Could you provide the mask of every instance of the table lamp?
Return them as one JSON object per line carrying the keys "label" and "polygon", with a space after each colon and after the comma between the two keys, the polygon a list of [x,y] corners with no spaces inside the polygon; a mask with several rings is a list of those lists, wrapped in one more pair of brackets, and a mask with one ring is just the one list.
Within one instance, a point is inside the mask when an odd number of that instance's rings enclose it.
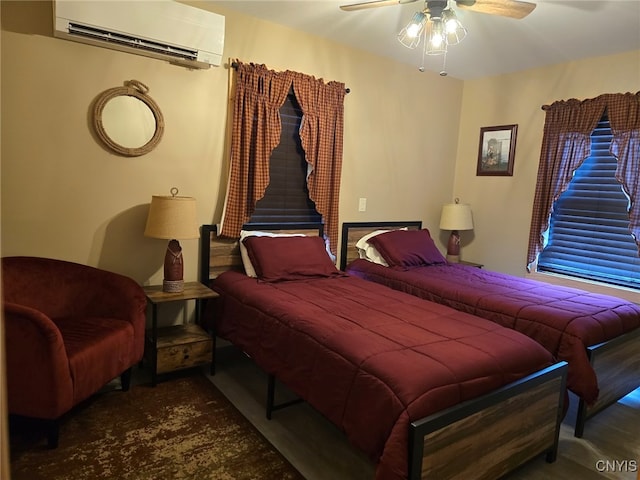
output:
{"label": "table lamp", "polygon": [[446,257],[448,261],[455,263],[460,262],[460,241],[459,230],[469,230],[473,229],[473,222],[471,209],[469,205],[459,203],[459,199],[455,198],[455,203],[443,205],[440,223],[440,229],[445,230],[451,230],[451,234],[447,246],[447,253]]}
{"label": "table lamp", "polygon": [[164,269],[163,292],[180,293],[184,291],[183,269],[184,269],[182,250],[178,240],[183,239],[199,238],[199,233],[196,218],[196,211],[195,198],[178,196],[178,189],[173,187],[170,196],[152,196],[144,235],[149,237],[169,240],[164,262]]}

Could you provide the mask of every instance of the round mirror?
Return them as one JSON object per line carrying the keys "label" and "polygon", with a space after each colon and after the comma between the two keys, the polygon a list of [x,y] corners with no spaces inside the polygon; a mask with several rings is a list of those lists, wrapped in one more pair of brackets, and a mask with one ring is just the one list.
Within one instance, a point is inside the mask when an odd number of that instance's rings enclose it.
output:
{"label": "round mirror", "polygon": [[106,146],[118,153],[127,156],[138,156],[149,152],[157,145],[163,134],[164,124],[161,112],[157,105],[147,93],[149,89],[143,84],[135,80],[125,82],[125,87],[118,87],[110,89],[100,94],[95,103],[94,114],[94,126],[97,134]]}

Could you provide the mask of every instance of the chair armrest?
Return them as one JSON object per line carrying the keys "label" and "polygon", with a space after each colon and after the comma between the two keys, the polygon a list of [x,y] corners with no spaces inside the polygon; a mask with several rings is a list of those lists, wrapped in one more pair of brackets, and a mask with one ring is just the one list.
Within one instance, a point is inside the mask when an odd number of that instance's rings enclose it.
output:
{"label": "chair armrest", "polygon": [[41,418],[57,418],[73,405],[73,388],[68,359],[61,334],[51,319],[35,309],[17,304],[7,302],[3,304],[6,352],[7,394],[10,413]]}

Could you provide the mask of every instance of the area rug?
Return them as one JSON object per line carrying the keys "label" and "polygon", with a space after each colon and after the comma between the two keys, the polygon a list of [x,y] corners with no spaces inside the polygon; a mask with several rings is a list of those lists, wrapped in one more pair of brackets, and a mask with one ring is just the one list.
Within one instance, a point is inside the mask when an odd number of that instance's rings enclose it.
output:
{"label": "area rug", "polygon": [[59,447],[53,450],[47,449],[44,437],[25,424],[13,426],[11,434],[11,480],[105,479],[132,480],[250,480],[304,480],[302,476],[223,395],[210,381],[199,373],[192,376],[175,378],[159,383],[155,388],[148,385],[133,385],[129,392],[114,390],[100,393],[64,418],[61,425]]}

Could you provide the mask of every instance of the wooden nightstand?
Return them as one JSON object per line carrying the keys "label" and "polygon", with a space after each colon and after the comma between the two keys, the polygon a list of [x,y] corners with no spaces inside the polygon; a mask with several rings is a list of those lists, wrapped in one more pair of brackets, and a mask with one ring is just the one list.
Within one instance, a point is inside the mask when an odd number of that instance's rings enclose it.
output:
{"label": "wooden nightstand", "polygon": [[470,266],[478,268],[483,268],[483,264],[476,263],[462,260],[458,262],[459,264],[464,265]]}
{"label": "wooden nightstand", "polygon": [[[149,303],[152,308],[152,328],[146,332],[145,356],[150,360],[152,369],[152,385],[156,386],[158,374],[199,366],[210,362],[213,369],[213,341],[210,335],[198,325],[199,320],[202,313],[203,300],[218,297],[217,293],[199,282],[185,282],[184,291],[179,293],[171,293],[163,292],[162,285],[148,286],[143,287]],[[157,308],[159,304],[187,300],[196,300],[195,314],[196,318],[196,324],[187,324],[158,328],[157,323]]]}

